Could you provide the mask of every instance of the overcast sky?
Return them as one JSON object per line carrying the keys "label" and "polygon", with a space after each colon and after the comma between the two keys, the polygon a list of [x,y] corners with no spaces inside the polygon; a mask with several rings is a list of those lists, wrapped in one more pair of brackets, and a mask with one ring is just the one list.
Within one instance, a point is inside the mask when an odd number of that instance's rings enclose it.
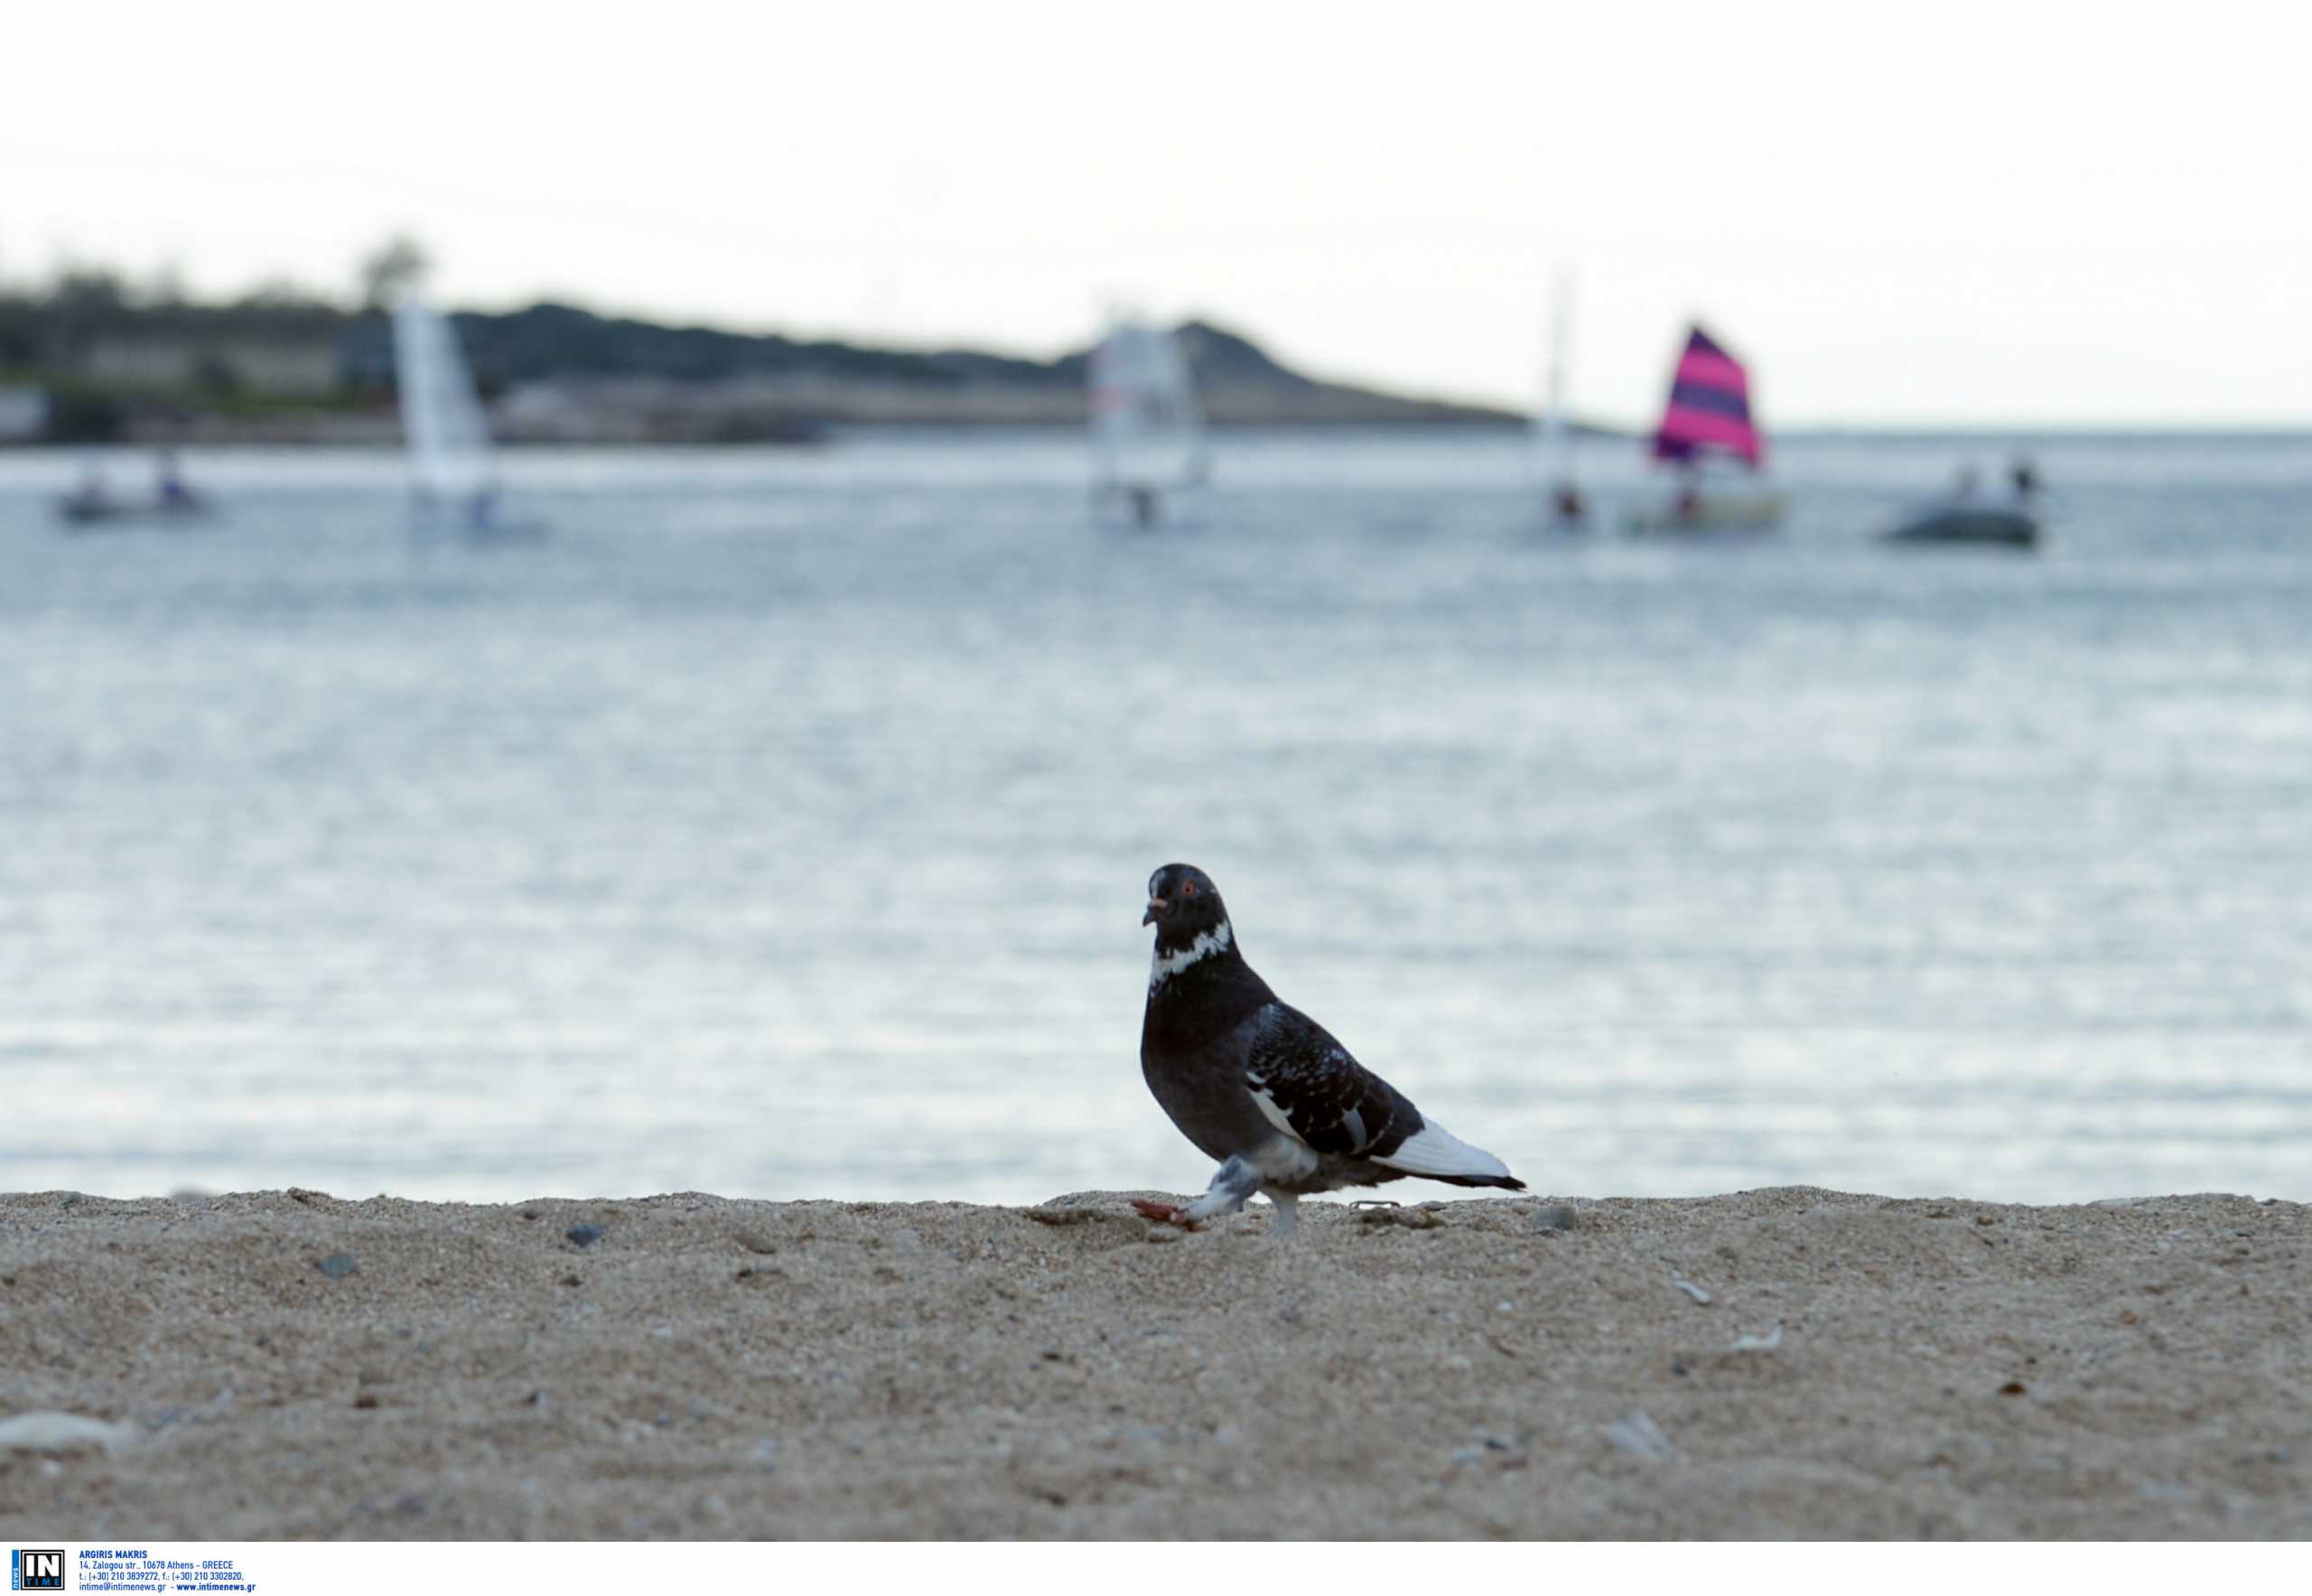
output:
{"label": "overcast sky", "polygon": [[359,254],[405,228],[436,254],[443,298],[503,306],[547,294],[607,308],[757,329],[1050,353],[1085,342],[1110,299],[1230,324],[1315,372],[1526,407],[1539,393],[1552,271],[1575,277],[1571,391],[1577,410],[1629,422],[1653,412],[1686,321],[1698,315],[1748,362],[1769,424],[2312,423],[2312,26],[2305,8],[1914,6],[1415,5],[322,5],[177,2],[14,14],[0,112],[0,276],[23,281],[70,258],[179,273],[203,292],[279,275],[349,294]]}

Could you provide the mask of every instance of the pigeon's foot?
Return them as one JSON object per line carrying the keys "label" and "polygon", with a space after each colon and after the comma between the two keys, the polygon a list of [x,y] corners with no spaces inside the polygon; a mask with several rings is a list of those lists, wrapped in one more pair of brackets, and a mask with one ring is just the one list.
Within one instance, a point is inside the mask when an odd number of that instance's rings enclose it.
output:
{"label": "pigeon's foot", "polygon": [[1242,1211],[1247,1199],[1261,1187],[1262,1175],[1241,1155],[1233,1155],[1220,1165],[1205,1193],[1184,1211],[1189,1222]]}
{"label": "pigeon's foot", "polygon": [[1132,1199],[1132,1207],[1143,1217],[1154,1221],[1178,1225],[1184,1228],[1197,1228],[1197,1221],[1190,1218],[1187,1209],[1173,1204],[1148,1199]]}
{"label": "pigeon's foot", "polygon": [[1292,1234],[1298,1226],[1297,1210],[1299,1199],[1297,1194],[1272,1190],[1264,1192],[1275,1210],[1269,1233],[1273,1237],[1282,1237]]}

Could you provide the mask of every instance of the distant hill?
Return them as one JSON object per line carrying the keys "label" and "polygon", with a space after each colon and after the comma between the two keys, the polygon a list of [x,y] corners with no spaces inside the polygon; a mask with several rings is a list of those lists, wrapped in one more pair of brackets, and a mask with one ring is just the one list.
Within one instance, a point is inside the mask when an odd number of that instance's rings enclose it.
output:
{"label": "distant hill", "polygon": [[[741,387],[760,400],[784,392],[800,413],[825,423],[1075,424],[1085,419],[1088,350],[1047,361],[968,350],[903,350],[605,316],[550,302],[508,313],[458,313],[452,318],[480,383],[500,391],[536,383],[579,387],[635,381]],[[1244,336],[1202,322],[1189,322],[1179,330],[1207,415],[1217,425],[1318,425],[1332,423],[1515,423],[1524,418],[1493,407],[1401,396],[1312,378],[1280,364]],[[357,382],[390,384],[392,360],[388,330],[379,317],[349,327],[345,344],[347,374]]]}
{"label": "distant hill", "polygon": [[[1045,360],[965,349],[903,350],[607,316],[571,304],[543,303],[508,313],[456,312],[454,329],[506,437],[574,441],[726,441],[789,437],[839,425],[1080,425],[1086,417],[1087,350]],[[54,440],[176,436],[286,441],[393,436],[394,362],[389,319],[306,298],[255,296],[228,304],[139,303],[100,278],[70,284],[48,295],[0,294],[0,383],[46,387]],[[1524,417],[1495,407],[1391,393],[1315,378],[1282,365],[1244,335],[1198,320],[1178,329],[1208,419],[1219,426],[1357,424],[1519,424]]]}

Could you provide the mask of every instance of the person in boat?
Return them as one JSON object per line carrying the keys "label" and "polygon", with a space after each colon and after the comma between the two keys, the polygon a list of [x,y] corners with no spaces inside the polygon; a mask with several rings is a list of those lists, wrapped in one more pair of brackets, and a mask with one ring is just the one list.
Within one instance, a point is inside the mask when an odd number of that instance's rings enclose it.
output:
{"label": "person in boat", "polygon": [[1152,527],[1161,516],[1161,499],[1155,489],[1142,485],[1127,488],[1127,493],[1135,525],[1143,528]]}
{"label": "person in boat", "polygon": [[91,462],[83,468],[79,482],[70,497],[70,502],[77,507],[95,510],[108,509],[112,503],[108,482],[102,464]]}
{"label": "person in boat", "polygon": [[1586,518],[1586,502],[1577,485],[1570,481],[1558,483],[1553,494],[1553,505],[1556,517],[1561,522],[1571,523],[1580,522]]}
{"label": "person in boat", "polygon": [[1673,516],[1680,522],[1691,523],[1701,519],[1703,512],[1703,499],[1699,471],[1690,470],[1682,475],[1679,489],[1673,504]]}
{"label": "person in boat", "polygon": [[164,449],[159,453],[155,463],[157,500],[163,509],[176,509],[191,508],[197,498],[183,481],[174,451]]}
{"label": "person in boat", "polygon": [[2028,499],[2034,496],[2039,484],[2035,466],[2028,456],[2017,454],[2010,462],[2009,478],[2018,499]]}

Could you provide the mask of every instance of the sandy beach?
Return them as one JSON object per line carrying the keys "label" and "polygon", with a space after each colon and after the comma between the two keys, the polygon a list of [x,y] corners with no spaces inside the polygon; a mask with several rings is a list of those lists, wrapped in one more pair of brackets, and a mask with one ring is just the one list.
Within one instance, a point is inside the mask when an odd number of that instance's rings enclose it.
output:
{"label": "sandy beach", "polygon": [[1296,1237],[1273,1240],[1259,1212],[1186,1235],[1133,1217],[1123,1194],[1081,1193],[1034,1208],[738,1201],[702,1195],[490,1206],[346,1200],[307,1190],[123,1202],[54,1192],[0,1198],[0,1531],[12,1540],[547,1537],[2302,1537],[2312,1534],[2312,1209],[2220,1195],[2031,1209],[1784,1189],[1693,1200],[1517,1199],[1364,1209],[1315,1204]]}

